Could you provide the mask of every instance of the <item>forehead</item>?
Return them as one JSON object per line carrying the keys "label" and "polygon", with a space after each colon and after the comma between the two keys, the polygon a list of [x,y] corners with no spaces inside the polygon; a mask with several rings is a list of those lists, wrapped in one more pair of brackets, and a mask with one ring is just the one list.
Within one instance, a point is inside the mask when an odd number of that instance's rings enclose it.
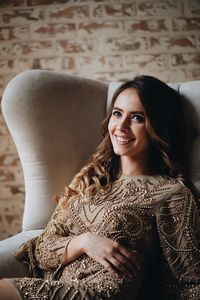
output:
{"label": "forehead", "polygon": [[144,112],[144,108],[141,101],[136,89],[132,88],[130,88],[123,90],[118,96],[114,104],[114,107],[117,107],[123,110],[137,111],[141,111]]}

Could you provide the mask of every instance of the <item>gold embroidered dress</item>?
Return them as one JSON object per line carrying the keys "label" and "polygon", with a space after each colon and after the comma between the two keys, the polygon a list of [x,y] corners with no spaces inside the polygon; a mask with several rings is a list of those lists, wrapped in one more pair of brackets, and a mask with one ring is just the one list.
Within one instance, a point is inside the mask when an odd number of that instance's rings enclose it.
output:
{"label": "gold embroidered dress", "polygon": [[[23,299],[109,299],[128,299],[133,300],[138,299],[195,300],[200,299],[200,219],[197,205],[189,189],[180,180],[162,176],[122,176],[107,188],[98,192],[94,198],[85,200],[80,197],[71,202],[68,209],[57,208],[42,235],[29,241],[21,246],[16,255],[19,259],[29,264],[31,278],[14,278],[10,279],[17,289]],[[106,236],[122,244],[130,251],[137,252],[140,257],[142,269],[136,279],[128,279],[122,275],[119,279],[112,276],[103,266],[92,259],[85,254],[62,268],[62,256],[58,254],[57,241],[64,244],[75,236],[85,232],[91,232],[97,235]]]}

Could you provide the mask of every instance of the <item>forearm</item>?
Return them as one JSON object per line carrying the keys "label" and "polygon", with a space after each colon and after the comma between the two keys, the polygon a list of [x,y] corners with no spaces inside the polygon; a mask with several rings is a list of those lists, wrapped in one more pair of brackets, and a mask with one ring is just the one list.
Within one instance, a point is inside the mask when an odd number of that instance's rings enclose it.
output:
{"label": "forearm", "polygon": [[85,241],[86,237],[86,234],[81,234],[79,235],[74,237],[69,241],[66,244],[64,249],[63,250],[63,256],[62,265],[66,265],[73,261],[85,253],[84,246]]}
{"label": "forearm", "polygon": [[65,250],[65,248],[67,244],[71,239],[70,237],[66,236],[67,237],[52,234],[52,235],[41,237],[36,246],[35,252],[34,253],[37,261],[40,268],[44,270],[49,270],[57,268],[58,265],[60,265],[63,259],[63,254]]}

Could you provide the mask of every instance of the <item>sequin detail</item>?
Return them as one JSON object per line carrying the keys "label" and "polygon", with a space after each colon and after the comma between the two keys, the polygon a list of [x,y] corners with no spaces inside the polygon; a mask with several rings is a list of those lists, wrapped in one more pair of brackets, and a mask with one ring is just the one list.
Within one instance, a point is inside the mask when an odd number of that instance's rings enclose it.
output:
{"label": "sequin detail", "polygon": [[[20,259],[29,263],[30,267],[30,274],[35,277],[41,277],[41,279],[30,278],[18,279],[13,279],[14,284],[22,291],[31,292],[31,297],[36,297],[39,289],[41,298],[27,298],[31,299],[61,299],[59,293],[66,294],[63,299],[96,299],[93,297],[101,297],[117,299],[137,299],[139,290],[145,283],[145,275],[152,277],[153,283],[161,288],[152,291],[156,299],[190,299],[195,300],[199,299],[200,281],[200,219],[198,209],[192,194],[179,180],[160,176],[141,176],[129,178],[121,178],[105,189],[100,191],[91,199],[86,199],[79,198],[71,202],[67,211],[58,207],[52,217],[44,232],[41,236],[26,243],[20,248],[16,256]],[[142,268],[137,280],[132,281],[122,276],[118,279],[114,278],[104,267],[86,255],[83,255],[65,267],[60,266],[62,259],[54,244],[59,240],[63,247],[68,240],[84,232],[91,232],[97,235],[106,236],[122,244],[128,249],[139,256]],[[158,265],[159,269],[155,271],[155,276],[151,276],[152,270]],[[150,290],[146,289],[146,295],[150,294]]]}

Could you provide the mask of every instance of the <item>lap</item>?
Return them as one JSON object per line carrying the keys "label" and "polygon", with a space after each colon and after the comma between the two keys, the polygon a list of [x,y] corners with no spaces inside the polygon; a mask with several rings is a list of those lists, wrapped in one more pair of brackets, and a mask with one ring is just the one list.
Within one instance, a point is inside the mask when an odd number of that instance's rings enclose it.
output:
{"label": "lap", "polygon": [[17,289],[23,300],[24,299],[28,299],[32,300],[39,299],[48,299],[57,300],[64,299],[62,300],[79,299],[105,299],[107,298],[99,295],[93,290],[89,288],[84,285],[73,284],[69,282],[55,281],[46,280],[38,278],[30,278],[27,277],[23,278],[13,278],[9,280]]}

